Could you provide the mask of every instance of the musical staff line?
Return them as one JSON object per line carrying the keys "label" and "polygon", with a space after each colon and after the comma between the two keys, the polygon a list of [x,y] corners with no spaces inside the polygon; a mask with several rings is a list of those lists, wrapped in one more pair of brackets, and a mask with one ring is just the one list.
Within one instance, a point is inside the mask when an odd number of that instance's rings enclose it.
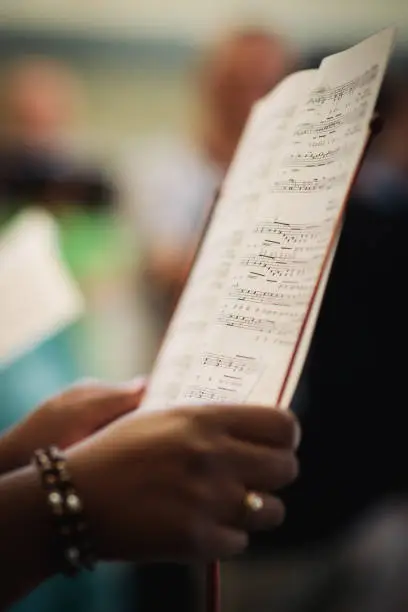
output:
{"label": "musical staff line", "polygon": [[300,123],[294,132],[294,136],[298,137],[307,135],[312,136],[325,136],[334,132],[343,126],[354,124],[366,117],[368,110],[368,104],[364,101],[355,109],[350,110],[344,114],[340,112],[335,115],[318,122],[308,122]]}
{"label": "musical staff line", "polygon": [[291,168],[303,168],[301,167],[309,168],[332,165],[340,159],[352,153],[353,147],[347,146],[339,146],[334,149],[330,149],[326,151],[321,151],[317,152],[312,150],[305,153],[290,154],[284,161],[284,166]]}
{"label": "musical staff line", "polygon": [[357,89],[366,87],[375,81],[378,76],[379,68],[378,64],[375,64],[368,69],[361,75],[346,82],[331,88],[324,88],[316,89],[312,92],[307,104],[310,105],[321,105],[328,101],[339,102],[346,96],[352,95]]}
{"label": "musical staff line", "polygon": [[[257,360],[251,356],[246,357],[238,354],[233,356],[227,356],[223,354],[205,353],[201,357],[201,362],[204,367],[214,367],[233,372],[234,373],[255,373],[259,368]],[[230,373],[228,376],[231,377]]]}
{"label": "musical staff line", "polygon": [[286,180],[278,181],[273,183],[270,189],[270,193],[309,193],[325,191],[329,191],[344,183],[345,178],[344,174],[328,177],[316,178],[309,180],[300,180],[291,178]]}

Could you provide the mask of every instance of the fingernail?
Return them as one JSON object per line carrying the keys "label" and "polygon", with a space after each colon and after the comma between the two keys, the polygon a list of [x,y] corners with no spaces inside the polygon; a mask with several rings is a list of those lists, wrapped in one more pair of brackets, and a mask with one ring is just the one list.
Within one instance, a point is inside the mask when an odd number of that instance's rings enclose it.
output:
{"label": "fingernail", "polygon": [[142,377],[137,377],[137,378],[127,381],[120,383],[119,386],[122,389],[126,391],[127,390],[130,392],[137,392],[141,390],[146,384],[146,378]]}
{"label": "fingernail", "polygon": [[295,425],[294,445],[295,450],[297,450],[299,448],[302,436],[301,428],[298,422],[296,420]]}

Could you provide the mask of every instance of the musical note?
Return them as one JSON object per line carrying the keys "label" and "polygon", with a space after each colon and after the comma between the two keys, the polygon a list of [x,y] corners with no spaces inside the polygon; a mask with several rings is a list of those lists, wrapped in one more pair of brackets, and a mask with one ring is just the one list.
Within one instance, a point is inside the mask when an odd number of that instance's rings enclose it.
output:
{"label": "musical note", "polygon": [[234,373],[241,373],[252,374],[257,371],[259,367],[255,357],[241,355],[227,356],[223,354],[204,353],[201,357],[202,362],[202,366],[221,368],[225,370],[230,370]]}
{"label": "musical note", "polygon": [[[256,304],[261,304],[268,306],[287,307],[288,297],[288,292],[292,289],[295,293],[295,297],[300,298],[308,289],[308,284],[297,284],[294,286],[288,283],[279,285],[281,290],[277,291],[262,291],[254,289],[245,288],[237,286],[232,289],[228,297],[232,300],[236,300],[246,302],[252,302]],[[298,315],[294,310],[285,312],[288,318],[297,319]],[[271,314],[274,316],[278,316],[282,314],[282,310],[270,310]],[[297,301],[289,300],[292,302],[292,306],[296,306],[298,305]]]}
{"label": "musical note", "polygon": [[260,318],[243,316],[231,314],[225,314],[221,313],[216,321],[223,325],[266,333],[271,333],[276,326],[275,321]]}
{"label": "musical note", "polygon": [[375,81],[378,76],[379,70],[379,65],[377,64],[372,66],[362,74],[346,82],[340,84],[334,87],[322,88],[314,90],[311,94],[309,99],[306,105],[320,105],[329,101],[332,102],[340,102],[345,96],[349,96],[355,93],[358,88],[366,87]]}
{"label": "musical note", "polygon": [[268,239],[264,239],[264,243],[279,246],[295,245],[300,246],[309,242],[313,243],[322,236],[325,238],[331,227],[331,218],[325,218],[318,224],[300,224],[288,223],[277,220],[272,221],[266,220],[255,225],[254,232],[258,234],[268,234]]}
{"label": "musical note", "polygon": [[290,168],[298,168],[305,167],[310,168],[322,166],[328,166],[345,157],[353,151],[353,148],[349,146],[337,146],[336,148],[323,151],[310,150],[305,152],[295,153],[290,154],[284,161],[284,165]]}
{"label": "musical note", "polygon": [[322,177],[306,180],[302,180],[291,178],[273,183],[270,189],[271,193],[307,193],[323,191],[329,191],[339,185],[343,185],[345,178],[345,173],[338,175],[334,175],[330,177]]}
{"label": "musical note", "polygon": [[369,108],[367,102],[364,102],[355,108],[344,113],[339,112],[326,118],[317,122],[310,122],[300,123],[296,128],[294,132],[294,137],[299,137],[307,135],[322,137],[326,135],[334,133],[341,127],[356,123],[356,122],[365,118]]}
{"label": "musical note", "polygon": [[193,386],[187,388],[183,395],[183,400],[196,400],[217,403],[225,403],[229,399],[227,394],[217,391],[215,391],[211,388],[207,388],[199,386]]}

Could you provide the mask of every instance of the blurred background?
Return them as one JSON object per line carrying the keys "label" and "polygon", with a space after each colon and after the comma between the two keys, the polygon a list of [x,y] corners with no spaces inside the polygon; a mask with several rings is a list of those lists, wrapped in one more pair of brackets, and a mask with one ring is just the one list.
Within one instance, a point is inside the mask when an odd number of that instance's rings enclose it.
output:
{"label": "blurred background", "polygon": [[[1,111],[3,150],[13,141],[35,140],[30,149],[42,148],[41,161],[23,160],[18,152],[13,173],[27,173],[28,166],[38,186],[27,187],[28,193],[16,197],[21,200],[44,200],[44,194],[37,194],[40,179],[59,182],[59,200],[70,200],[69,211],[77,211],[74,200],[93,217],[90,223],[73,219],[64,221],[64,238],[70,261],[82,277],[107,275],[106,260],[115,270],[124,256],[137,274],[136,258],[148,258],[150,301],[140,300],[140,291],[132,293],[137,302],[121,322],[121,360],[116,354],[114,364],[99,345],[93,356],[101,373],[121,377],[150,368],[157,346],[157,320],[139,326],[140,318],[151,317],[151,307],[161,309],[161,320],[167,321],[169,314],[162,304],[169,301],[169,288],[181,274],[179,259],[195,249],[191,234],[200,232],[198,199],[210,199],[226,168],[226,158],[209,169],[196,154],[192,164],[190,152],[196,144],[201,150],[221,146],[214,143],[201,147],[203,140],[214,139],[201,134],[216,131],[215,123],[225,123],[227,112],[215,98],[224,96],[224,106],[247,85],[250,101],[274,86],[285,74],[299,67],[317,66],[323,55],[344,48],[390,23],[399,24],[399,39],[392,65],[403,74],[408,43],[408,7],[405,0],[329,3],[322,0],[294,0],[290,3],[235,0],[213,0],[203,3],[180,0],[99,0],[90,4],[74,0],[2,0],[0,7],[0,76],[2,80]],[[214,70],[219,57],[208,57],[221,40],[244,28],[276,38],[274,48],[253,53],[247,63],[265,60],[264,74],[255,75],[251,83],[238,51],[227,67]],[[121,228],[111,226],[111,213],[120,212],[134,250],[129,258],[129,249],[116,250]],[[180,186],[180,168],[187,165],[194,175],[192,193]],[[235,135],[226,135],[232,151],[246,117],[246,102],[242,102],[242,117],[236,118]],[[160,253],[147,253],[153,238],[164,243]],[[50,140],[59,153],[58,160],[46,151]],[[5,217],[15,193],[0,212]],[[175,243],[183,243],[182,255],[176,251]],[[113,301],[120,300],[118,292],[109,292]],[[164,258],[169,269],[161,273]],[[65,174],[66,185],[62,185],[61,172]],[[137,306],[139,317],[132,316]],[[178,203],[166,205],[171,198]]]}
{"label": "blurred background", "polygon": [[[398,24],[399,37],[383,99],[390,121],[370,164],[362,175],[361,190],[368,190],[373,176],[384,178],[381,188],[385,190],[390,177],[406,198],[408,169],[408,3],[404,0],[378,0],[330,2],[326,0],[293,0],[286,2],[247,0],[50,0],[1,0],[0,9],[0,217],[4,224],[29,206],[44,206],[59,222],[62,254],[84,292],[89,307],[85,319],[29,353],[7,370],[0,370],[1,427],[7,427],[46,397],[82,376],[99,376],[113,380],[127,379],[150,369],[182,286],[208,213],[232,157],[251,105],[294,69],[318,66],[321,57],[353,44],[388,24]],[[180,610],[191,609],[191,582],[182,569],[140,570],[107,567],[76,585],[76,592],[62,580],[47,585],[17,609],[49,611],[83,609],[100,611],[158,609],[155,593],[177,595]]]}
{"label": "blurred background", "polygon": [[249,23],[266,27],[287,37],[295,45],[305,60],[328,50],[346,46],[390,23],[399,24],[401,48],[407,39],[408,9],[404,0],[391,0],[386,3],[376,0],[359,3],[345,0],[340,4],[319,0],[283,2],[262,2],[258,0],[212,0],[202,3],[185,0],[139,0],[135,2],[128,0],[101,0],[89,3],[61,0],[2,0],[0,8],[1,40],[1,60],[17,54],[34,52],[58,57],[69,63],[83,80],[87,105],[82,131],[83,144],[109,163],[116,163],[115,157],[131,137],[138,138],[161,129],[186,129],[194,114],[192,102],[191,71],[204,46],[230,29]]}

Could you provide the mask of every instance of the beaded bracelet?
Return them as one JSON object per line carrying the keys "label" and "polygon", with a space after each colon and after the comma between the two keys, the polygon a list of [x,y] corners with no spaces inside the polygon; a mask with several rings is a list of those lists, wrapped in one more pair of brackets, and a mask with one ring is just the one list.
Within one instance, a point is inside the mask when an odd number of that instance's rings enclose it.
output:
{"label": "beaded bracelet", "polygon": [[62,570],[66,575],[74,576],[83,568],[90,570],[94,569],[96,560],[82,501],[71,480],[63,453],[57,447],[51,447],[45,450],[37,450],[34,454],[33,460],[40,474],[43,487],[47,496],[47,502],[51,510],[52,517],[56,532],[57,555],[62,566]]}

